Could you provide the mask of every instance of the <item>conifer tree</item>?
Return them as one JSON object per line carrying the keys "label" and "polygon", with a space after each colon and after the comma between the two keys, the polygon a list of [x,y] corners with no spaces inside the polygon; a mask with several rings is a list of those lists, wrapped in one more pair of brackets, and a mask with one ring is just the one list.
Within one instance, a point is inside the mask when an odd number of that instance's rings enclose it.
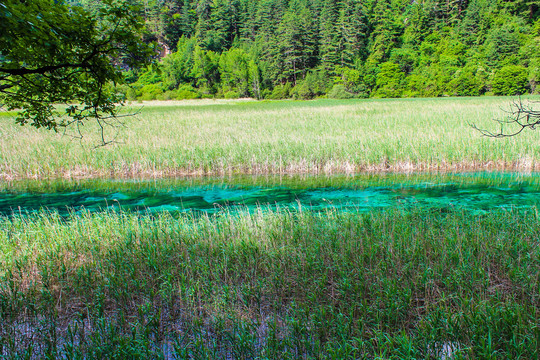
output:
{"label": "conifer tree", "polygon": [[197,24],[195,30],[195,36],[197,40],[198,45],[204,49],[208,49],[211,45],[210,33],[212,29],[210,18],[211,18],[212,6],[212,0],[198,0],[196,8],[197,20]]}
{"label": "conifer tree", "polygon": [[207,44],[207,49],[219,52],[226,50],[230,48],[234,39],[238,34],[237,20],[236,15],[238,3],[236,1],[226,0],[214,0],[210,17],[210,29],[208,35],[209,42]]}
{"label": "conifer tree", "polygon": [[371,23],[372,28],[370,49],[370,61],[378,63],[388,60],[392,49],[398,45],[401,39],[400,38],[404,30],[404,22],[401,17],[402,15],[402,7],[400,2],[393,2],[390,0],[381,0],[376,2],[373,8],[373,17]]}
{"label": "conifer tree", "polygon": [[366,28],[366,19],[361,4],[358,0],[345,0],[340,3],[339,15],[337,25],[337,37],[338,45],[336,49],[339,60],[339,65],[343,67],[352,67],[354,64],[354,60],[359,56],[360,52],[365,46]]}
{"label": "conifer tree", "polygon": [[321,11],[320,24],[320,50],[319,48],[321,63],[323,68],[330,73],[333,73],[335,66],[339,64],[340,60],[340,56],[338,54],[338,40],[339,36],[337,27],[338,13],[338,8],[336,0],[324,0],[323,6]]}
{"label": "conifer tree", "polygon": [[[178,59],[166,62],[166,69],[177,75],[161,77],[168,83],[162,88],[181,87],[184,81],[189,81],[203,93],[250,95],[258,97],[272,96],[278,98],[291,95],[308,98],[325,93],[336,83],[350,93],[377,96],[427,96],[481,94],[490,90],[493,75],[504,66],[519,65],[527,69],[530,92],[538,88],[538,46],[534,29],[538,28],[538,0],[263,0],[147,0],[148,21],[153,21],[157,3],[168,9],[162,15],[166,24],[165,39],[173,49],[181,36],[194,40],[200,48],[194,52],[191,76],[178,77]],[[217,59],[235,49],[240,49],[249,57],[242,63],[249,63],[249,76],[244,76],[242,80],[228,81],[227,67],[217,67]],[[389,86],[382,84],[392,78],[387,70],[397,67],[402,78]],[[71,0],[88,2],[92,0]]]}
{"label": "conifer tree", "polygon": [[195,10],[189,0],[179,0],[170,8],[167,14],[168,20],[165,29],[165,41],[171,50],[176,52],[178,40],[183,36],[190,37],[194,36],[194,29],[197,19]]}

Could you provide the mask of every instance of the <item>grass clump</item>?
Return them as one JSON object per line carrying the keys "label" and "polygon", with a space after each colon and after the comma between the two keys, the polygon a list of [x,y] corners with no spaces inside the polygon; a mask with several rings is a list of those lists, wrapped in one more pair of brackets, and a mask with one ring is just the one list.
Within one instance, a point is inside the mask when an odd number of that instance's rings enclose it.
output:
{"label": "grass clump", "polygon": [[534,358],[537,353],[540,292],[539,218],[534,209],[527,211],[503,211],[474,216],[462,211],[394,211],[363,214],[334,212],[319,213],[275,211],[206,217],[158,215],[150,217],[126,213],[102,212],[63,219],[52,212],[0,220],[0,352],[8,358],[42,355],[54,357],[213,358],[439,358],[450,355],[456,358]]}

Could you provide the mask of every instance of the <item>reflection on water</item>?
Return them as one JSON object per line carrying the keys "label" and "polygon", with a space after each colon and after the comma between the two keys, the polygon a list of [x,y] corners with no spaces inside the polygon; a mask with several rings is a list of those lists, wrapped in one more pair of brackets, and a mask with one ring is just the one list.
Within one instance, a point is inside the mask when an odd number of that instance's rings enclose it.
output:
{"label": "reflection on water", "polygon": [[185,179],[150,181],[96,181],[43,183],[31,182],[10,184],[0,191],[0,215],[9,216],[14,213],[26,214],[44,209],[57,211],[62,215],[84,211],[97,211],[110,208],[149,213],[165,211],[176,212],[200,212],[213,213],[221,211],[251,210],[261,206],[265,207],[296,210],[300,208],[317,211],[331,208],[344,211],[366,211],[391,207],[458,208],[479,211],[513,207],[523,208],[540,205],[540,183],[538,174],[527,175],[496,173],[477,173],[471,174],[427,175],[367,175],[352,177],[296,177],[284,178],[274,177],[266,178],[248,177],[220,179]]}

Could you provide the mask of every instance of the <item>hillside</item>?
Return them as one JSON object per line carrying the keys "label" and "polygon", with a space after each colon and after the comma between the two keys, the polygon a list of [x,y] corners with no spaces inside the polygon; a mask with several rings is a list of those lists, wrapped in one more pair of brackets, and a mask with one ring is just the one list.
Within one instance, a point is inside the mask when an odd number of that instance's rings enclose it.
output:
{"label": "hillside", "polygon": [[361,97],[419,97],[495,95],[514,95],[538,92],[537,84],[540,80],[540,8],[538,0],[412,0],[192,0],[155,0],[141,2],[141,15],[145,18],[149,32],[148,40],[157,40],[168,54],[160,63],[161,72],[150,70],[130,76],[134,89],[123,89],[131,99],[178,99],[203,97],[308,98],[325,95],[336,98]]}

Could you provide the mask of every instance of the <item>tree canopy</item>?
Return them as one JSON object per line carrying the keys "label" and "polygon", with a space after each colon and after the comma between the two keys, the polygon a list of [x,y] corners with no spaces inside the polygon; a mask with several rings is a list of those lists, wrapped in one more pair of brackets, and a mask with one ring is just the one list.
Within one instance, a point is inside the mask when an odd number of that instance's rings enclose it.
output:
{"label": "tree canopy", "polygon": [[[101,125],[117,115],[117,104],[122,100],[113,85],[123,82],[123,70],[149,64],[154,53],[152,47],[142,41],[143,22],[139,16],[139,11],[127,1],[104,0],[97,2],[90,8],[59,0],[0,0],[0,102],[9,109],[19,109],[17,122],[23,125],[28,123],[38,128],[43,127],[53,129],[73,123],[78,125],[88,118],[96,119]],[[56,104],[66,104],[64,116],[57,109]]]}
{"label": "tree canopy", "polygon": [[[398,97],[502,95],[513,95],[539,92],[540,75],[540,3],[536,0],[272,0],[144,0],[145,20],[154,31],[154,37],[172,51],[161,64],[161,74],[134,73],[132,88],[127,95],[137,99],[205,97],[235,97],[280,98],[285,97],[310,98],[323,95],[346,97]],[[242,60],[231,62],[232,58]]]}

